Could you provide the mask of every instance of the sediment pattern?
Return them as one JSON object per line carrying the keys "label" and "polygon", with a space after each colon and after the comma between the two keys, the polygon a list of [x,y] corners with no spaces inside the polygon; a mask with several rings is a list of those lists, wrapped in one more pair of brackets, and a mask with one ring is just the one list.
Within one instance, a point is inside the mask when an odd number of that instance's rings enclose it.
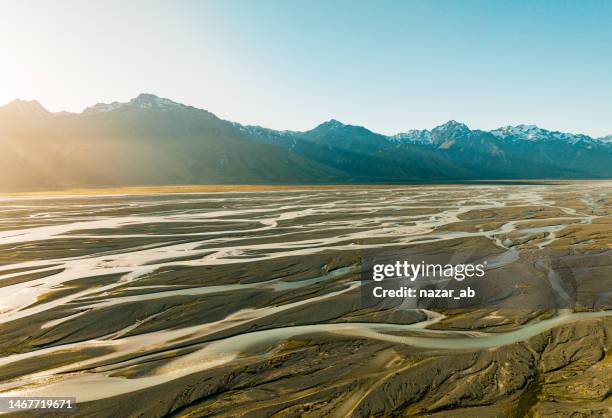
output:
{"label": "sediment pattern", "polygon": [[[413,186],[324,190],[8,198],[0,199],[0,394],[18,396],[77,396],[78,415],[218,416],[383,416],[387,415],[480,416],[568,416],[577,411],[599,417],[611,414],[612,363],[608,354],[612,327],[610,182],[589,182],[560,185]],[[365,308],[360,302],[360,273],[363,252],[372,249],[419,251],[461,251],[498,260],[490,268],[508,275],[495,303],[459,310],[395,307]],[[581,302],[572,309],[518,309],[517,301],[538,296],[538,283],[547,283],[560,298],[570,294]],[[535,250],[553,261],[544,266]]]}

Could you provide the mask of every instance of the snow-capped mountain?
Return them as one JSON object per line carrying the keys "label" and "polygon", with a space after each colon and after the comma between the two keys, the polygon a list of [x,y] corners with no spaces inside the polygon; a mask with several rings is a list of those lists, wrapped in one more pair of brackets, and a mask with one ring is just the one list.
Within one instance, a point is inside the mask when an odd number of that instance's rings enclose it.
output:
{"label": "snow-capped mountain", "polygon": [[391,142],[400,143],[430,144],[432,143],[432,138],[431,131],[427,130],[418,130],[414,129],[406,132],[396,134],[388,137]]}
{"label": "snow-capped mountain", "polygon": [[456,137],[467,136],[472,133],[489,133],[497,138],[509,141],[534,141],[557,140],[573,144],[580,142],[590,143],[595,141],[600,142],[612,142],[612,135],[605,137],[596,139],[586,135],[560,132],[547,130],[534,125],[526,125],[506,126],[490,131],[471,130],[464,124],[452,120],[444,124],[436,127],[431,130],[412,130],[394,135],[388,137],[390,141],[402,143],[433,144],[436,136]]}
{"label": "snow-capped mountain", "polygon": [[150,94],[140,94],[140,95],[132,99],[128,102],[99,103],[84,110],[83,114],[105,113],[128,107],[149,110],[166,111],[183,107],[187,107],[187,106],[177,103],[169,99],[163,98]]}
{"label": "snow-capped mountain", "polygon": [[522,125],[502,127],[492,131],[490,133],[499,138],[514,140],[539,141],[546,140],[561,140],[571,143],[575,143],[581,141],[592,141],[594,138],[580,134],[575,134],[546,130],[534,125]]}
{"label": "snow-capped mountain", "polygon": [[387,137],[391,142],[400,143],[410,143],[426,145],[433,145],[437,142],[436,139],[443,138],[445,139],[458,137],[468,135],[471,131],[465,124],[452,120],[451,120],[441,125],[437,126],[431,130],[412,130]]}
{"label": "snow-capped mountain", "polygon": [[598,138],[599,141],[606,143],[611,143],[612,145],[612,135],[609,135],[604,137]]}
{"label": "snow-capped mountain", "polygon": [[457,136],[464,135],[470,132],[470,130],[467,125],[453,120],[451,120],[443,124],[438,126],[431,130],[432,134],[437,134],[439,135],[444,134],[450,136]]}
{"label": "snow-capped mountain", "polygon": [[126,102],[116,102],[91,106],[81,113],[51,113],[35,101],[16,100],[0,108],[0,190],[42,189],[68,187],[218,183],[318,183],[444,181],[476,179],[601,178],[612,178],[612,136],[596,139],[588,136],[551,131],[530,125],[503,127],[492,131],[472,130],[464,124],[453,120],[429,130],[412,130],[392,136],[381,135],[362,126],[346,124],[332,118],[307,131],[283,131],[225,121],[207,111],[148,94],[142,94]]}

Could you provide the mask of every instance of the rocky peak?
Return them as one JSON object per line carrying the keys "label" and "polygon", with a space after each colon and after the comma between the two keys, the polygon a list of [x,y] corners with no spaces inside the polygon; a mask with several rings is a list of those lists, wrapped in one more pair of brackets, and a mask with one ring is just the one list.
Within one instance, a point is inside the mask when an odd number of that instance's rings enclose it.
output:
{"label": "rocky peak", "polygon": [[27,116],[42,117],[47,117],[52,114],[42,106],[38,101],[34,100],[30,101],[18,99],[16,99],[6,105],[0,109],[4,109],[13,113]]}

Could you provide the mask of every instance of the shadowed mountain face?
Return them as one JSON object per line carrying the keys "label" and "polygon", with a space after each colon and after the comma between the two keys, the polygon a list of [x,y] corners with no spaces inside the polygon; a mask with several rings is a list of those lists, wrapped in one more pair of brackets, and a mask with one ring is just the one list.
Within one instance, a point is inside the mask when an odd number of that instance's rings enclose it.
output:
{"label": "shadowed mountain face", "polygon": [[471,130],[463,124],[452,121],[431,130],[411,131],[393,136],[377,134],[363,127],[346,125],[332,119],[307,132],[277,131],[259,127],[245,126],[220,119],[210,112],[144,93],[127,103],[96,104],[80,114],[47,112],[39,103],[16,100],[0,109],[0,191],[77,187],[219,183],[233,184],[284,183],[325,183],[435,181],[468,179],[557,178],[606,178],[612,176],[612,144],[609,140],[549,131],[532,126],[505,127],[489,132]]}

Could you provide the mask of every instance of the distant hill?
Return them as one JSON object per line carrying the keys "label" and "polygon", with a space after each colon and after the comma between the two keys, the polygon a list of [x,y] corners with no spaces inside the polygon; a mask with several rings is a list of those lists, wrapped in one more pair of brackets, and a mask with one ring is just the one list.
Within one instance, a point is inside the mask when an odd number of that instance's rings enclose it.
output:
{"label": "distant hill", "polygon": [[414,130],[392,136],[378,134],[360,126],[345,125],[333,119],[305,132],[280,131],[254,126],[246,126],[220,119],[210,112],[181,104],[149,94],[143,94],[126,103],[97,104],[80,113],[50,113],[35,101],[14,101],[0,108],[0,191],[36,190],[78,187],[190,184],[273,184],[435,181],[479,179],[580,178],[612,178],[612,142],[609,137],[597,139],[586,136],[549,131],[533,126],[504,127],[490,132],[469,129],[466,125],[452,121],[431,130]]}

